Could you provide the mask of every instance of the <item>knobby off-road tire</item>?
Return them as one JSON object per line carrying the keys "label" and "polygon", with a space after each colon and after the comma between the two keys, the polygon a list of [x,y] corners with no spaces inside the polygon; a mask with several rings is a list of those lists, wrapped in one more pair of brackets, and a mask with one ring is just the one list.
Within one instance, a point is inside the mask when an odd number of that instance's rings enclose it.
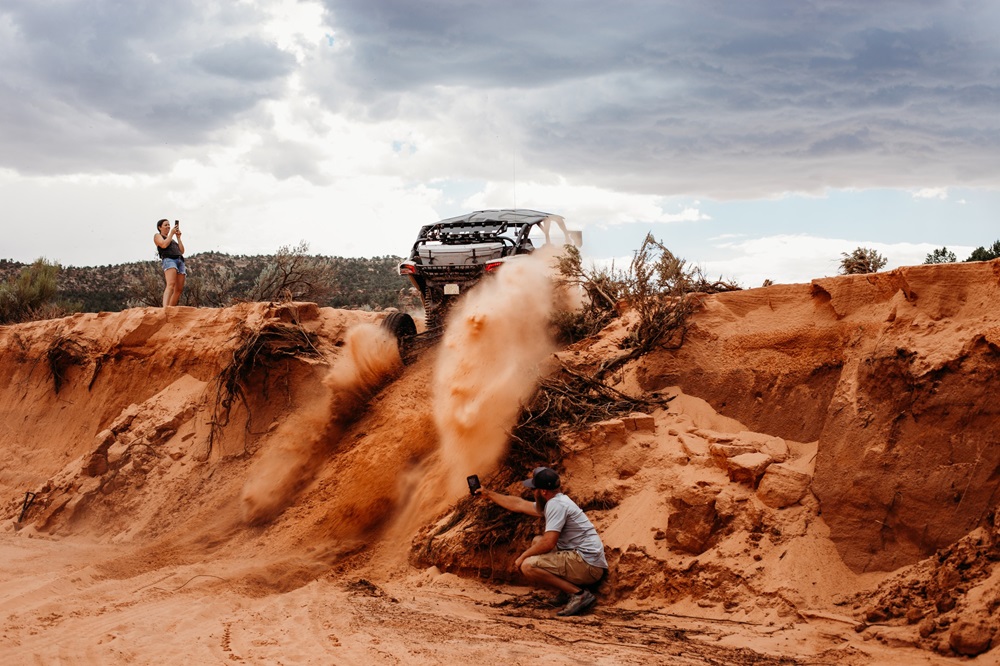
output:
{"label": "knobby off-road tire", "polygon": [[393,312],[386,316],[383,320],[381,325],[398,339],[405,337],[415,336],[417,332],[415,322],[409,314],[398,312]]}

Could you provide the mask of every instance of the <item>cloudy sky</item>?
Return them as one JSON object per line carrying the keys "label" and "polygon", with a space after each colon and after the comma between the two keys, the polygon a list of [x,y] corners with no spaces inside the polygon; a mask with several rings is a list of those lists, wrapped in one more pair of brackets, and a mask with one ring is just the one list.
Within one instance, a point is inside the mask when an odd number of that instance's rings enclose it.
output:
{"label": "cloudy sky", "polygon": [[180,219],[187,250],[259,255],[306,240],[311,252],[344,256],[404,255],[421,224],[477,209],[520,206],[561,214],[584,233],[585,256],[626,263],[648,231],[705,272],[757,287],[763,279],[796,283],[836,273],[840,254],[862,245],[882,252],[891,267],[919,263],[934,249],[945,245],[963,259],[976,247],[1000,239],[1000,6],[995,0],[673,0],[477,0],[324,0],[132,0],[5,0],[0,7],[0,196],[3,207],[0,257],[28,262],[41,257],[80,267],[152,258],[156,219]]}

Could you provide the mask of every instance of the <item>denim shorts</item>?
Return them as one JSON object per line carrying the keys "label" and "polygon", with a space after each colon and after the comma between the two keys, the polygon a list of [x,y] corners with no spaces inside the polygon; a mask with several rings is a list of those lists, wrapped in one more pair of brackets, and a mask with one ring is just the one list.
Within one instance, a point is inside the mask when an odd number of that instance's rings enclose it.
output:
{"label": "denim shorts", "polygon": [[162,258],[162,265],[164,271],[172,268],[176,270],[179,275],[186,275],[185,262],[183,258]]}

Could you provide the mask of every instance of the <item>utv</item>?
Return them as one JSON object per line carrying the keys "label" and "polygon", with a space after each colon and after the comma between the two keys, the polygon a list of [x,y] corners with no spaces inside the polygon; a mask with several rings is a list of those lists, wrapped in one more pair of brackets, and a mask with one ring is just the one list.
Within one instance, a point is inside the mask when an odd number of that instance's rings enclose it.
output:
{"label": "utv", "polygon": [[480,211],[446,219],[421,227],[408,259],[399,264],[398,273],[408,277],[419,292],[424,306],[427,332],[432,335],[439,333],[452,303],[471,288],[486,274],[521,255],[529,254],[538,246],[551,243],[550,233],[553,223],[561,230],[564,243],[580,247],[583,235],[578,231],[568,231],[561,216],[528,209],[497,209]]}

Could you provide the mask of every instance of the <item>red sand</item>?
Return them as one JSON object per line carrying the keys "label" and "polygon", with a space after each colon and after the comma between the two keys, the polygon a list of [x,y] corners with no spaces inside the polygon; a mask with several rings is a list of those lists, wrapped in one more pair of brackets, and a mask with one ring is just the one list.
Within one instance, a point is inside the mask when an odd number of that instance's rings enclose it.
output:
{"label": "red sand", "polygon": [[[584,504],[605,540],[612,568],[593,613],[558,619],[546,596],[519,586],[506,566],[521,545],[503,544],[493,551],[460,549],[465,523],[446,528],[471,468],[489,484],[517,410],[552,356],[542,330],[551,298],[542,272],[513,276],[456,314],[442,343],[405,369],[377,327],[378,314],[318,309],[312,304],[248,304],[225,309],[141,309],[0,327],[0,489],[5,500],[0,545],[0,645],[5,663],[466,663],[639,664],[933,664],[957,662],[999,663],[1000,569],[998,406],[992,391],[1000,364],[1000,262],[922,267],[705,297],[681,350],[656,352],[631,364],[615,380],[625,393],[675,395],[663,410],[607,423],[565,438],[563,478],[568,494]],[[217,380],[238,350],[240,332],[295,331],[298,325],[313,335],[313,347],[283,338],[257,357],[240,399],[224,410]],[[558,356],[585,365],[617,353],[628,318]],[[435,525],[442,526],[434,549],[415,556],[411,545]],[[492,581],[475,577],[476,568],[506,572]],[[37,494],[23,522],[18,522],[27,491]]]}

